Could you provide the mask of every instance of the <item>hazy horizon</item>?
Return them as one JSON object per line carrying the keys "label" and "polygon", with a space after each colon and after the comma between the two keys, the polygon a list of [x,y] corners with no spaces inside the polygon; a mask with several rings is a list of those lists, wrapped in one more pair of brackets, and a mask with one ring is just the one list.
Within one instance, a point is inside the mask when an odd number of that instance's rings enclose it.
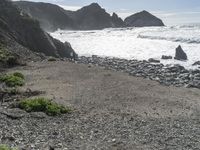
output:
{"label": "hazy horizon", "polygon": [[[115,12],[123,19],[128,16],[140,11],[145,10],[149,11],[150,12],[158,17],[163,20],[163,22],[167,25],[174,25],[187,24],[200,23],[200,1],[198,0],[190,0],[190,2],[187,0],[170,0],[166,1],[156,0],[151,0],[151,2],[148,1],[150,0],[137,0],[133,1],[129,0],[122,1],[118,0],[112,1],[114,0],[29,0],[27,1],[42,2],[46,2],[58,5],[62,7],[67,10],[76,10],[81,8],[82,7],[94,2],[98,3],[102,6],[101,7],[105,8],[107,12],[111,14]],[[16,1],[18,0],[13,0]]]}

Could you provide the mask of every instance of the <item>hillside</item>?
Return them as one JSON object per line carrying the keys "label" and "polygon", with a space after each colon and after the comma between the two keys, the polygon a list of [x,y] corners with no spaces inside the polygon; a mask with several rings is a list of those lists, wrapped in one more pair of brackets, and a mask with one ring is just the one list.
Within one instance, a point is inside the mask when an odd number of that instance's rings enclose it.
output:
{"label": "hillside", "polygon": [[38,21],[34,20],[32,20],[29,16],[24,13],[20,13],[20,11],[9,1],[5,0],[1,0],[0,7],[0,39],[1,47],[6,47],[3,49],[7,49],[12,53],[23,59],[33,59],[36,55],[36,53],[42,53],[48,56],[61,57],[70,57],[70,53],[74,53],[74,57],[76,55],[74,51],[71,47],[69,43],[62,43],[59,41],[53,38],[47,33],[42,30],[39,25]]}
{"label": "hillside", "polygon": [[158,18],[150,13],[146,11],[142,11],[142,12],[137,13],[130,16],[125,19],[124,21],[126,25],[126,26],[131,27],[140,27],[155,26],[164,26],[164,24],[161,19]]}
{"label": "hillside", "polygon": [[42,28],[47,31],[54,31],[58,29],[60,29],[89,30],[102,29],[111,27],[115,28],[116,27],[124,27],[124,23],[122,19],[117,16],[118,15],[114,13],[112,16],[105,11],[106,10],[100,7],[97,3],[93,3],[80,9],[76,11],[68,11],[56,5],[47,3],[42,3],[23,1],[22,1],[15,2],[15,6],[16,5],[24,11],[22,12],[24,12],[28,14],[33,18],[39,21]]}

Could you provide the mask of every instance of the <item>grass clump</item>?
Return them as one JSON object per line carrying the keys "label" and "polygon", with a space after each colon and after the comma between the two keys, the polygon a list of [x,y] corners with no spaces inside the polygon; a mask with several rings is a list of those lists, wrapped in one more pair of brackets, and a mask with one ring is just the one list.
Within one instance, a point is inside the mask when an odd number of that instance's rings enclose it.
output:
{"label": "grass clump", "polygon": [[13,73],[13,75],[22,79],[25,79],[25,77],[22,73],[18,72],[14,72],[16,73]]}
{"label": "grass clump", "polygon": [[20,73],[16,72],[12,74],[8,74],[0,76],[0,80],[1,82],[5,82],[6,85],[10,87],[12,87],[23,86],[25,82],[24,81],[24,75]]}
{"label": "grass clump", "polygon": [[20,101],[19,106],[22,110],[23,109],[28,112],[44,112],[48,115],[52,116],[68,113],[71,111],[70,108],[68,108],[53,102],[48,99],[44,98],[36,98],[34,99],[25,99]]}
{"label": "grass clump", "polygon": [[18,150],[16,148],[12,148],[7,146],[8,145],[0,145],[0,150]]}
{"label": "grass clump", "polygon": [[8,48],[6,48],[1,45],[0,46],[0,63],[1,61],[4,65],[5,64],[10,67],[20,64],[18,62],[18,59],[10,53],[7,49]]}

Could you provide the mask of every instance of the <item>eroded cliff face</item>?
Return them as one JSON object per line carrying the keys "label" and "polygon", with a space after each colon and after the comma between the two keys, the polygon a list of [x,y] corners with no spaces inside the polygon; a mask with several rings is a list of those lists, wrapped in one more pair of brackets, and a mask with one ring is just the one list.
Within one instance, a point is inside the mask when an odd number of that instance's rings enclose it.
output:
{"label": "eroded cliff face", "polygon": [[[1,0],[0,7],[0,42],[4,45],[10,47],[9,49],[14,53],[17,53],[17,55],[22,56],[23,54],[23,49],[27,51],[29,51],[29,53],[33,52],[42,53],[48,56],[61,57],[71,57],[71,53],[73,53],[73,56],[77,56],[76,55],[74,51],[71,47],[70,45],[67,45],[58,41],[53,38],[47,33],[43,31],[40,27],[39,22],[31,18],[26,14],[19,11],[10,1],[6,0]],[[16,48],[16,45],[18,45],[18,48]],[[15,49],[19,49],[16,52]],[[23,57],[27,57],[29,56],[25,56]],[[22,51],[19,50],[21,49]]]}
{"label": "eroded cliff face", "polygon": [[124,21],[126,25],[126,26],[131,27],[141,27],[156,26],[164,26],[164,24],[161,19],[160,19],[146,11],[142,11],[142,12],[137,13],[130,16],[125,19]]}
{"label": "eroded cliff face", "polygon": [[122,19],[118,17],[115,13],[111,16],[102,8],[97,3],[93,3],[80,9],[76,11],[68,11],[56,5],[45,3],[37,3],[33,2],[19,1],[20,2],[15,2],[15,5],[19,7],[22,11],[28,14],[32,17],[40,22],[41,27],[47,31],[54,31],[58,29],[64,29],[85,30],[89,30],[102,29],[111,27],[115,28],[116,27],[123,27],[124,23]]}

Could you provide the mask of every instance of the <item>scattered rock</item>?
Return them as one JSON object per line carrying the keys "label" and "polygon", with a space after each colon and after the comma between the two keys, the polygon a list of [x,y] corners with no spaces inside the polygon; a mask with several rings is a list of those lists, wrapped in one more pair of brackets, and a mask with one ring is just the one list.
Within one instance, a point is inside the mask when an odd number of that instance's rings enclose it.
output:
{"label": "scattered rock", "polygon": [[24,117],[27,113],[24,111],[20,109],[15,108],[17,109],[12,109],[0,110],[0,114],[6,115],[8,118],[15,119],[20,119]]}
{"label": "scattered rock", "polygon": [[183,50],[181,46],[180,45],[176,48],[176,52],[174,60],[175,59],[185,61],[183,60],[187,60],[187,56],[185,52]]}
{"label": "scattered rock", "polygon": [[156,60],[156,59],[151,58],[147,61],[154,63],[160,63],[160,60]]}
{"label": "scattered rock", "polygon": [[163,55],[161,59],[166,59],[164,60],[171,59],[172,59],[172,56],[169,56]]}
{"label": "scattered rock", "polygon": [[194,63],[193,66],[195,66],[200,65],[200,61],[198,61]]}
{"label": "scattered rock", "polygon": [[150,79],[158,82],[164,85],[169,86],[171,85],[181,87],[181,86],[186,87],[200,88],[197,81],[200,81],[200,70],[196,69],[197,70],[188,70],[186,69],[182,66],[178,64],[174,65],[169,65],[163,66],[165,65],[158,63],[161,61],[153,59],[152,58],[147,61],[128,60],[115,58],[107,58],[109,57],[103,58],[99,57],[95,55],[91,57],[80,57],[77,61],[77,63],[82,63],[91,65],[92,64],[97,66],[101,66],[105,68],[122,72],[126,72],[133,76],[142,77]]}

